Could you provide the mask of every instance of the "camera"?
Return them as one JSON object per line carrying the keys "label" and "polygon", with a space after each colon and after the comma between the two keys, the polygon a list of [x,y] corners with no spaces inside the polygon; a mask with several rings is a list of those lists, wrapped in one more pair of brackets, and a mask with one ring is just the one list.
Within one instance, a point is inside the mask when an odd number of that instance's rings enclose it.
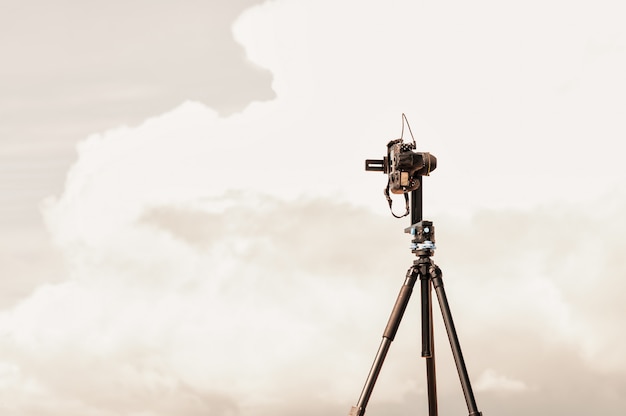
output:
{"label": "camera", "polygon": [[387,156],[382,159],[369,159],[365,161],[365,167],[366,171],[381,171],[388,174],[389,178],[389,189],[392,193],[399,194],[405,194],[419,188],[420,184],[419,176],[428,176],[436,167],[437,161],[436,157],[427,152],[418,152],[414,151],[416,147],[415,143],[403,143],[403,138],[390,141],[387,145]]}

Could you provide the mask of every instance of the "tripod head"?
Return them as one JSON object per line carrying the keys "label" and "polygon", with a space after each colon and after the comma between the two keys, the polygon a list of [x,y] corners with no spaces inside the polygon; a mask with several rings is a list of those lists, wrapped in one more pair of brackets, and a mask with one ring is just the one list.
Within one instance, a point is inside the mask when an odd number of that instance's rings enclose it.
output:
{"label": "tripod head", "polygon": [[435,243],[435,230],[432,221],[423,220],[416,223],[405,229],[405,232],[410,234],[414,237],[411,244],[411,251],[420,257],[424,256],[429,257],[433,255],[436,248]]}

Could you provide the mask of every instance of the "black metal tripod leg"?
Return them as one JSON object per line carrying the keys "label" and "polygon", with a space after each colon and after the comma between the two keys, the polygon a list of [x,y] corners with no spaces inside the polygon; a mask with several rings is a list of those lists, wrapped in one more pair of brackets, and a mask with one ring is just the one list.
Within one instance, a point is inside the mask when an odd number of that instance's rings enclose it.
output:
{"label": "black metal tripod leg", "polygon": [[422,349],[421,355],[426,358],[427,386],[428,388],[428,400],[429,416],[437,416],[436,372],[435,367],[433,316],[432,315],[432,286],[429,273],[430,259],[425,258],[428,262],[419,260],[418,264],[420,268],[421,304]]}
{"label": "black metal tripod leg", "polygon": [[469,416],[479,416],[483,414],[478,410],[466,367],[463,357],[458,338],[447,299],[443,285],[442,274],[441,270],[435,264],[431,269],[432,282],[439,301],[443,319],[446,329],[455,362],[469,413]]}
{"label": "black metal tripod leg", "polygon": [[421,273],[420,276],[421,298],[421,319],[422,341],[422,346],[421,357],[432,357],[432,345],[433,347],[432,338],[432,316],[431,293],[431,282],[428,273]]}
{"label": "black metal tripod leg", "polygon": [[384,332],[382,340],[358,402],[356,406],[352,407],[349,416],[361,416],[365,414],[366,407],[383,364],[385,357],[394,338],[409,300],[418,275],[418,270],[412,266],[407,272],[406,278],[397,298],[390,317]]}
{"label": "black metal tripod leg", "polygon": [[434,336],[434,331],[432,309],[432,286],[429,279],[428,290],[428,317],[430,344],[430,355],[425,358],[426,362],[427,384],[428,402],[429,416],[438,416],[438,411],[436,381],[435,355]]}

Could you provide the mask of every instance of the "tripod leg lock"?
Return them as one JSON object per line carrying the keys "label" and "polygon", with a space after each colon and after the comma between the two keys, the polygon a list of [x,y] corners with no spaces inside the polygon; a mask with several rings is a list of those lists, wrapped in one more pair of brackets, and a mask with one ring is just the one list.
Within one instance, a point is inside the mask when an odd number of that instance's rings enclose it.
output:
{"label": "tripod leg lock", "polygon": [[435,288],[435,289],[440,286],[443,286],[442,273],[441,269],[436,264],[432,263],[431,264],[428,271],[428,272]]}
{"label": "tripod leg lock", "polygon": [[412,280],[417,279],[417,278],[420,274],[420,272],[419,267],[418,267],[414,265],[407,270],[406,277],[407,280]]}

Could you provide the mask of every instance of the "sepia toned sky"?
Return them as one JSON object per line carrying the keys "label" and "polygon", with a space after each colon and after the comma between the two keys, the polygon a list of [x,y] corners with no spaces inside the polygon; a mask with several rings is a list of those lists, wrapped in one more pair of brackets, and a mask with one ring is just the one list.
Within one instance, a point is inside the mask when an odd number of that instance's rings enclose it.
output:
{"label": "sepia toned sky", "polygon": [[[626,410],[626,305],[624,149],[626,134],[626,7],[617,1],[459,2],[283,0],[267,1],[22,1],[0,0],[0,369],[0,414],[11,416],[106,416],[347,414],[357,400],[407,269],[412,263],[406,219],[393,219],[384,198],[385,175],[364,171],[364,160],[384,156],[387,141],[400,137],[405,112],[419,148],[438,157],[437,170],[424,179],[424,217],[434,221],[437,232],[436,262],[443,270],[446,289],[477,400],[482,414],[623,415]],[[413,297],[372,395],[367,414],[392,416],[427,411],[424,360],[420,357],[419,296]],[[440,414],[467,413],[441,318],[435,307],[435,336]],[[394,211],[403,211],[403,197],[395,196]]]}

